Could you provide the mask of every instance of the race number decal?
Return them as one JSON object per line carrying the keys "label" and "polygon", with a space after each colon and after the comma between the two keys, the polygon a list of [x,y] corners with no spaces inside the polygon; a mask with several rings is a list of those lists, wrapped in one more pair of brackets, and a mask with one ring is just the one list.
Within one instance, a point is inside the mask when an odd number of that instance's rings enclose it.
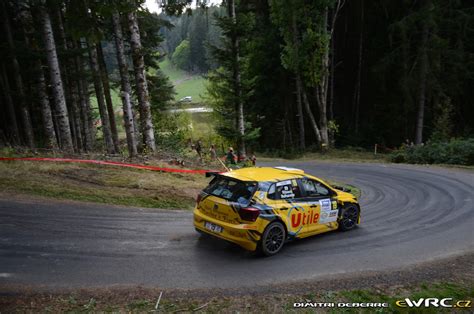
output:
{"label": "race number decal", "polygon": [[319,223],[323,224],[326,223],[335,222],[337,219],[338,211],[337,209],[333,210],[332,207],[332,203],[330,199],[322,199],[324,200],[319,200],[320,210],[320,216]]}
{"label": "race number decal", "polygon": [[284,185],[281,191],[281,198],[284,199],[291,198],[295,197],[295,195],[292,190],[292,186],[290,185]]}

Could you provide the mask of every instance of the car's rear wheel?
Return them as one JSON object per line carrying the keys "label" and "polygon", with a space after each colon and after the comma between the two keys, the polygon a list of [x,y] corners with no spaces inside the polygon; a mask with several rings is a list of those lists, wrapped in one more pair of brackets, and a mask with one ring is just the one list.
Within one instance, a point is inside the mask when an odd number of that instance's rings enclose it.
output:
{"label": "car's rear wheel", "polygon": [[345,206],[341,211],[339,217],[339,230],[344,231],[346,231],[354,229],[357,225],[358,220],[359,216],[359,209],[357,205],[352,204]]}
{"label": "car's rear wheel", "polygon": [[273,222],[268,225],[263,234],[260,245],[260,252],[266,256],[270,256],[274,255],[279,252],[285,243],[286,233],[284,226],[279,222]]}

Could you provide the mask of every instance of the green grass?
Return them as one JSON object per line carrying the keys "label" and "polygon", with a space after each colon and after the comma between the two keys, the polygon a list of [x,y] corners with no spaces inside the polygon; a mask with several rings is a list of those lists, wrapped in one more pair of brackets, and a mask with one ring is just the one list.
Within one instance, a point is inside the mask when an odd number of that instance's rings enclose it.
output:
{"label": "green grass", "polygon": [[[462,286],[458,284],[446,282],[441,283],[427,284],[422,284],[417,287],[412,288],[408,292],[406,289],[389,293],[385,293],[372,290],[356,290],[342,291],[338,293],[339,298],[345,300],[342,302],[355,302],[359,303],[366,302],[385,302],[389,304],[390,308],[384,309],[383,313],[391,313],[408,312],[408,309],[402,309],[396,306],[395,302],[398,300],[403,300],[407,297],[415,301],[421,298],[437,298],[441,299],[446,298],[452,298],[454,302],[461,300],[472,300],[474,296],[474,286],[473,284]],[[450,312],[449,309],[431,307],[429,308],[411,309],[410,312],[417,313],[429,313]],[[339,309],[336,313],[360,313],[360,310],[352,309],[347,309],[343,311]],[[370,313],[369,309],[361,312]]]}
{"label": "green grass", "polygon": [[195,197],[200,190],[207,185],[208,180],[202,175],[164,173],[106,166],[73,164],[45,163],[17,161],[0,162],[0,190],[4,192],[37,195],[52,198],[141,207],[160,208],[193,209]]}
{"label": "green grass", "polygon": [[174,67],[168,59],[163,60],[165,61],[160,62],[160,68],[166,76],[167,75],[175,87],[176,93],[175,100],[177,101],[186,96],[191,96],[194,103],[200,103],[202,100],[201,95],[203,95],[205,91],[205,85],[206,79],[199,75],[193,75],[181,70]]}
{"label": "green grass", "polygon": [[[122,140],[126,138],[126,135],[123,123],[123,118],[120,113],[122,112],[122,102],[119,93],[119,91],[115,89],[110,89],[111,97],[115,114],[115,119],[118,133],[118,137]],[[92,115],[94,118],[99,119],[100,115],[96,96],[93,93],[90,99],[91,103]]]}
{"label": "green grass", "polygon": [[176,100],[182,99],[183,97],[190,96],[192,97],[192,101],[199,103],[203,101],[201,97],[205,91],[205,81],[206,81],[203,77],[199,76],[193,76],[190,80],[186,80],[175,86],[177,94],[176,96]]}
{"label": "green grass", "polygon": [[335,160],[352,162],[350,161],[363,162],[388,162],[388,155],[379,153],[375,156],[373,152],[354,148],[344,148],[340,149],[331,149],[325,152],[286,153],[282,152],[261,152],[258,154],[259,160],[265,161],[284,160],[307,161],[314,161],[321,160],[330,161]]}
{"label": "green grass", "polygon": [[348,184],[338,182],[330,180],[324,180],[332,186],[336,186],[341,187],[346,189],[348,193],[350,193],[356,197],[358,200],[361,196],[361,191],[358,187]]}
{"label": "green grass", "polygon": [[168,77],[172,82],[183,79],[186,75],[186,72],[176,68],[170,61],[168,58],[166,58],[158,64],[163,73],[168,76]]}

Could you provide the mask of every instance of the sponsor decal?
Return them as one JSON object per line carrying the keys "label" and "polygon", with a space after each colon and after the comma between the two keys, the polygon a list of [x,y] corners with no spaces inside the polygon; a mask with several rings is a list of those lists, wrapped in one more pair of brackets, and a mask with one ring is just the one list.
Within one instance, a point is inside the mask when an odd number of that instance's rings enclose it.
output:
{"label": "sponsor decal", "polygon": [[291,180],[284,180],[286,181],[281,181],[276,183],[277,188],[279,186],[292,185]]}
{"label": "sponsor decal", "polygon": [[319,204],[320,204],[321,211],[326,211],[331,210],[331,200],[329,199],[321,199],[323,200],[319,200]]}
{"label": "sponsor decal", "polygon": [[320,217],[319,223],[323,224],[327,223],[334,222],[337,220],[338,213],[337,206],[337,202],[336,205],[336,209],[332,209],[334,208],[334,204],[332,204],[336,202],[331,202],[331,200],[329,199],[324,199],[319,201],[319,203],[321,210],[320,209],[321,215],[320,213],[321,219]]}
{"label": "sponsor decal", "polygon": [[[290,236],[294,236],[298,234],[301,230],[303,226],[301,224],[297,225],[295,224],[296,226],[297,227],[292,227],[293,225],[291,222],[291,221],[293,218],[293,216],[297,216],[299,214],[304,213],[305,209],[299,205],[293,204],[289,201],[290,204],[292,204],[292,206],[289,210],[287,216],[287,220],[292,228],[290,228],[294,230],[293,231],[289,231]],[[295,223],[296,221],[297,217],[295,217]],[[301,222],[301,218],[300,217],[300,222]]]}
{"label": "sponsor decal", "polygon": [[284,199],[290,198],[294,198],[295,194],[293,193],[291,185],[284,185],[281,191],[281,198]]}
{"label": "sponsor decal", "polygon": [[311,210],[306,213],[305,212],[301,213],[302,212],[294,213],[291,217],[291,226],[294,230],[295,229],[301,226],[312,224],[317,224],[320,216],[319,213],[316,212],[312,210]]}

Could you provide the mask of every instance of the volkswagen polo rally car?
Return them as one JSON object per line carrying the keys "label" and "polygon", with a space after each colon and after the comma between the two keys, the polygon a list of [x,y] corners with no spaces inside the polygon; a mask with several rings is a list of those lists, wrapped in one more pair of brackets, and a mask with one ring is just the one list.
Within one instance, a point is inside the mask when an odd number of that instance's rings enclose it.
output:
{"label": "volkswagen polo rally car", "polygon": [[360,221],[360,207],[355,196],[342,190],[331,186],[320,179],[306,173],[302,170],[283,167],[252,167],[221,173],[210,173],[206,174],[214,177],[209,184],[198,196],[196,206],[194,210],[194,226],[198,232],[205,233],[235,243],[248,250],[253,251],[257,250],[268,256],[278,253],[287,241],[297,238],[302,238],[334,230],[346,231],[355,228]]}

